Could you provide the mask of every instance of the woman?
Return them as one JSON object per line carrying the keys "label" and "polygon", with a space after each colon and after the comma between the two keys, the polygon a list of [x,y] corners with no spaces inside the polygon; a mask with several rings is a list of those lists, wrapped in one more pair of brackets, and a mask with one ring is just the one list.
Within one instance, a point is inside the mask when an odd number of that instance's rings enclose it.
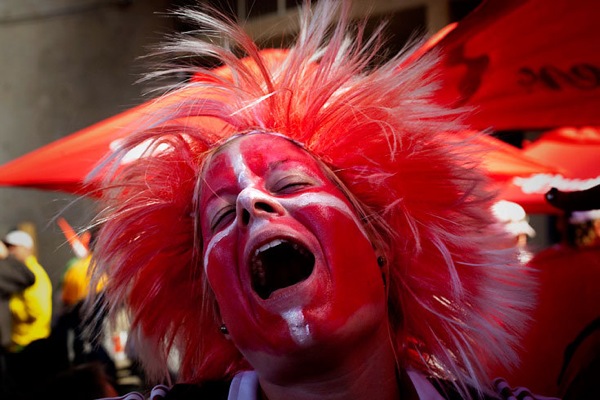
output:
{"label": "woman", "polygon": [[[169,57],[212,56],[225,65],[217,70],[190,68],[194,78],[164,96],[161,115],[149,116],[145,124],[108,163],[116,172],[107,178],[97,251],[97,276],[110,275],[104,294],[112,311],[126,306],[131,314],[138,353],[148,371],[158,379],[167,376],[170,355],[178,353],[177,385],[170,389],[167,398],[292,399],[414,399],[475,398],[498,395],[485,371],[495,363],[510,363],[529,299],[528,278],[513,254],[494,250],[498,237],[490,231],[492,194],[487,193],[476,147],[452,134],[464,128],[458,121],[463,110],[447,110],[432,103],[437,57],[430,55],[408,63],[408,52],[374,68],[382,43],[379,30],[370,38],[363,37],[364,24],[350,36],[349,1],[320,1],[312,10],[305,4],[297,42],[287,51],[260,51],[239,26],[198,11],[181,12],[232,47],[222,47],[208,41],[183,37],[165,48]],[[127,163],[128,155],[143,145],[147,150],[136,162]],[[166,387],[158,387],[153,394],[157,399]]]}

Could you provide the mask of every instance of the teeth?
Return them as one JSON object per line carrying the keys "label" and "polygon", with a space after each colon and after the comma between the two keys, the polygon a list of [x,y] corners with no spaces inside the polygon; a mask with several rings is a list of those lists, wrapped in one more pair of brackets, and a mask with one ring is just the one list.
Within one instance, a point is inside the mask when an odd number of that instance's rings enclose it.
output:
{"label": "teeth", "polygon": [[[255,257],[261,252],[265,251],[270,248],[278,245],[284,242],[282,241],[284,240],[277,239],[262,246],[256,250],[254,255]],[[297,245],[295,244],[293,245],[297,247]]]}

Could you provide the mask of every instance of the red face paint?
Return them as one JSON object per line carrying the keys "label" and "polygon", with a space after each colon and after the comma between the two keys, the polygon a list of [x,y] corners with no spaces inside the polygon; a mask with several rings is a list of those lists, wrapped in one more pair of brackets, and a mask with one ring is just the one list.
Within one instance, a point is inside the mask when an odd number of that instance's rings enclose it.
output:
{"label": "red face paint", "polygon": [[264,353],[285,355],[298,350],[331,343],[342,344],[362,335],[385,318],[385,292],[375,253],[356,212],[339,188],[328,179],[318,163],[307,152],[283,137],[267,134],[251,134],[234,140],[217,152],[206,167],[201,190],[200,207],[202,218],[201,228],[204,247],[204,263],[209,282],[216,296],[223,319],[234,342],[250,362]]}

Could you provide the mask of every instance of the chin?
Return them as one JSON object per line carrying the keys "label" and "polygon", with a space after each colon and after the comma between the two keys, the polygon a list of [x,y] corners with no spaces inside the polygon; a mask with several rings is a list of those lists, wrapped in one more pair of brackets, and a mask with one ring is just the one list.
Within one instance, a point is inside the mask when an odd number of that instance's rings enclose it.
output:
{"label": "chin", "polygon": [[[241,351],[252,366],[268,379],[284,383],[288,379],[294,379],[299,373],[306,374],[323,373],[348,359],[357,349],[373,340],[385,340],[387,333],[387,322],[385,305],[380,304],[361,307],[342,321],[328,313],[332,309],[316,311],[314,316],[309,311],[305,317],[307,331],[302,330],[306,327],[300,324],[296,327],[290,328],[290,324],[284,320],[276,326],[261,326],[258,335],[246,333],[246,337],[239,343],[239,348],[246,348]],[[261,337],[262,344],[257,346],[257,336]],[[246,343],[253,347],[245,347]],[[311,335],[304,336],[307,332]]]}

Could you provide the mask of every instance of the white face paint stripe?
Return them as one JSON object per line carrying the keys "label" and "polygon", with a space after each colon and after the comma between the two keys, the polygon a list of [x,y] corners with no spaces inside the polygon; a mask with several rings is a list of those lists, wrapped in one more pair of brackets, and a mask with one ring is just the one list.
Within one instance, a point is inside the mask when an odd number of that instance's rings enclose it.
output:
{"label": "white face paint stripe", "polygon": [[301,344],[309,344],[312,339],[309,325],[306,322],[301,308],[295,308],[282,313],[282,317],[288,324],[289,329],[292,337],[296,343]]}
{"label": "white face paint stripe", "polygon": [[[226,154],[233,169],[234,174],[237,178],[239,186],[242,187],[246,186],[251,180],[249,170],[240,151],[240,145],[238,141],[234,141],[224,153]],[[206,251],[204,257],[203,264],[205,272],[208,277],[207,267],[210,254],[214,247],[225,237],[230,234],[237,223],[237,216],[228,227],[213,237],[207,244]]]}
{"label": "white face paint stripe", "polygon": [[227,155],[234,171],[235,176],[237,177],[238,183],[240,187],[245,187],[252,183],[251,174],[247,165],[240,150],[240,145],[239,141],[235,141],[237,142],[232,143],[230,148],[225,151]]}
{"label": "white face paint stripe", "polygon": [[206,274],[208,275],[207,267],[210,254],[213,249],[222,239],[231,234],[235,226],[236,221],[235,221],[225,229],[217,234],[207,243],[206,250],[203,261],[203,266]]}
{"label": "white face paint stripe", "polygon": [[354,221],[357,226],[363,234],[365,238],[369,239],[369,238],[362,224],[355,213],[346,203],[336,196],[322,192],[319,193],[315,192],[301,194],[292,198],[278,199],[278,200],[286,210],[291,211],[309,205],[321,205],[327,207],[333,208],[341,212]]}

